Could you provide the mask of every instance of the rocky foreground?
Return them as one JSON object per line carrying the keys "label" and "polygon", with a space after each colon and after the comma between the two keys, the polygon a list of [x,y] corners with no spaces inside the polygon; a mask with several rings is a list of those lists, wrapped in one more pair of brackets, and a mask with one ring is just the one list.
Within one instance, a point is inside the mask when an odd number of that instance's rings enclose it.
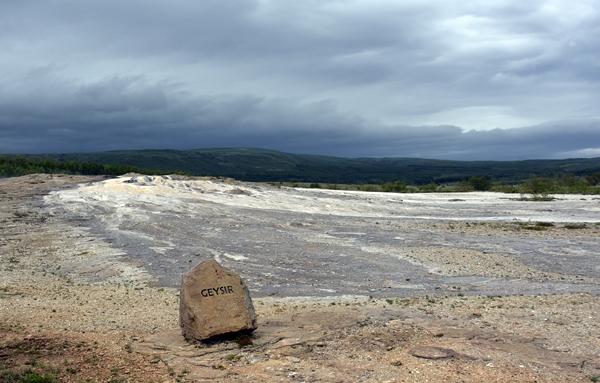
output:
{"label": "rocky foreground", "polygon": [[[46,211],[41,198],[50,191],[68,188],[80,183],[102,181],[100,177],[34,175],[0,181],[0,370],[6,380],[28,370],[66,382],[153,382],[200,381],[237,382],[477,382],[488,381],[551,382],[596,381],[600,375],[600,300],[598,295],[587,293],[520,295],[472,295],[458,284],[436,294],[378,297],[340,295],[327,297],[300,298],[275,296],[253,299],[260,326],[248,341],[242,338],[220,339],[208,343],[186,344],[180,334],[178,323],[178,289],[156,285],[156,278],[130,259],[110,250],[104,238]],[[492,269],[520,268],[505,256],[485,264],[456,250],[444,252],[438,273],[452,274],[455,267],[475,275],[498,274]],[[551,279],[594,284],[598,282],[592,273],[583,276],[521,268],[533,280]],[[576,232],[552,228],[542,234],[550,238],[568,235],[573,239],[598,240],[598,226],[589,225]],[[413,262],[431,262],[425,248],[415,252]],[[441,233],[449,228],[438,224]],[[533,229],[528,235],[539,235]]]}

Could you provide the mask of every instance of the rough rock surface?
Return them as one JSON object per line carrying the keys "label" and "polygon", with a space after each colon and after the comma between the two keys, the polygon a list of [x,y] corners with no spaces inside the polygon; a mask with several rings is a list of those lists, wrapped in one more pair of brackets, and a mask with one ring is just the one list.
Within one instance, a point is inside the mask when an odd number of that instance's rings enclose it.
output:
{"label": "rough rock surface", "polygon": [[187,339],[203,340],[220,335],[240,331],[254,331],[257,327],[257,319],[248,288],[239,275],[229,270],[225,270],[215,260],[211,259],[201,262],[182,276],[180,299],[180,325],[183,336]]}

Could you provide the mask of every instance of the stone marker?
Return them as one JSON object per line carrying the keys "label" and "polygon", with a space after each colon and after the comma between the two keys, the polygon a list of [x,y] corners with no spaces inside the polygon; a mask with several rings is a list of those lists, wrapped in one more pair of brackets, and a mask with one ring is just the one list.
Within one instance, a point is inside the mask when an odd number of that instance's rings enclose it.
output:
{"label": "stone marker", "polygon": [[203,340],[219,335],[240,331],[254,331],[257,327],[257,319],[247,286],[237,274],[229,270],[223,269],[215,260],[211,259],[201,262],[182,276],[180,299],[179,320],[183,336],[187,339]]}

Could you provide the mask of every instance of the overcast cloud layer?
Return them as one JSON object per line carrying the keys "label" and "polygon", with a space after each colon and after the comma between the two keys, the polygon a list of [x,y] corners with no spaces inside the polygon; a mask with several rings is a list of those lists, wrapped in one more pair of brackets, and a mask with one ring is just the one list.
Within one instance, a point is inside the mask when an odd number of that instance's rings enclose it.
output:
{"label": "overcast cloud layer", "polygon": [[600,1],[536,1],[508,0],[452,1],[444,0],[286,1],[151,1],[26,1],[0,1],[0,153],[52,153],[154,148],[258,147],[292,152],[350,157],[369,156],[417,157],[467,160],[587,157],[600,157]]}

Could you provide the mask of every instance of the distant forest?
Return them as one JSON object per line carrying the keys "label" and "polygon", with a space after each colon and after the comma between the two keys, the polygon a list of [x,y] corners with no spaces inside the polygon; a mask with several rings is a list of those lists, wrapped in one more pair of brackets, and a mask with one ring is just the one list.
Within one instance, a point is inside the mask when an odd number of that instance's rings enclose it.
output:
{"label": "distant forest", "polygon": [[545,189],[578,190],[584,191],[600,184],[600,158],[552,160],[497,161],[454,161],[408,158],[343,158],[326,156],[294,154],[262,149],[242,148],[221,149],[169,150],[146,150],[59,154],[15,155],[0,156],[0,176],[9,177],[35,173],[60,173],[90,175],[120,175],[131,172],[154,175],[169,174],[228,177],[244,181],[277,183],[303,186],[318,185],[373,185],[374,190],[404,192],[404,185],[413,185],[415,190],[425,191],[451,185],[458,188],[474,190],[491,190],[492,186],[505,189],[511,185],[518,185],[535,180],[537,184],[546,184]]}
{"label": "distant forest", "polygon": [[[91,162],[79,162],[74,160],[66,161],[59,161],[47,159],[42,160],[28,158],[24,156],[0,156],[0,176],[7,177],[15,177],[34,173],[55,174],[92,175],[110,175],[117,176],[129,173],[136,173],[152,175],[167,174],[164,172],[153,170],[143,169],[133,166],[118,164],[103,164]],[[177,173],[182,175],[182,172],[170,172],[169,174]]]}

